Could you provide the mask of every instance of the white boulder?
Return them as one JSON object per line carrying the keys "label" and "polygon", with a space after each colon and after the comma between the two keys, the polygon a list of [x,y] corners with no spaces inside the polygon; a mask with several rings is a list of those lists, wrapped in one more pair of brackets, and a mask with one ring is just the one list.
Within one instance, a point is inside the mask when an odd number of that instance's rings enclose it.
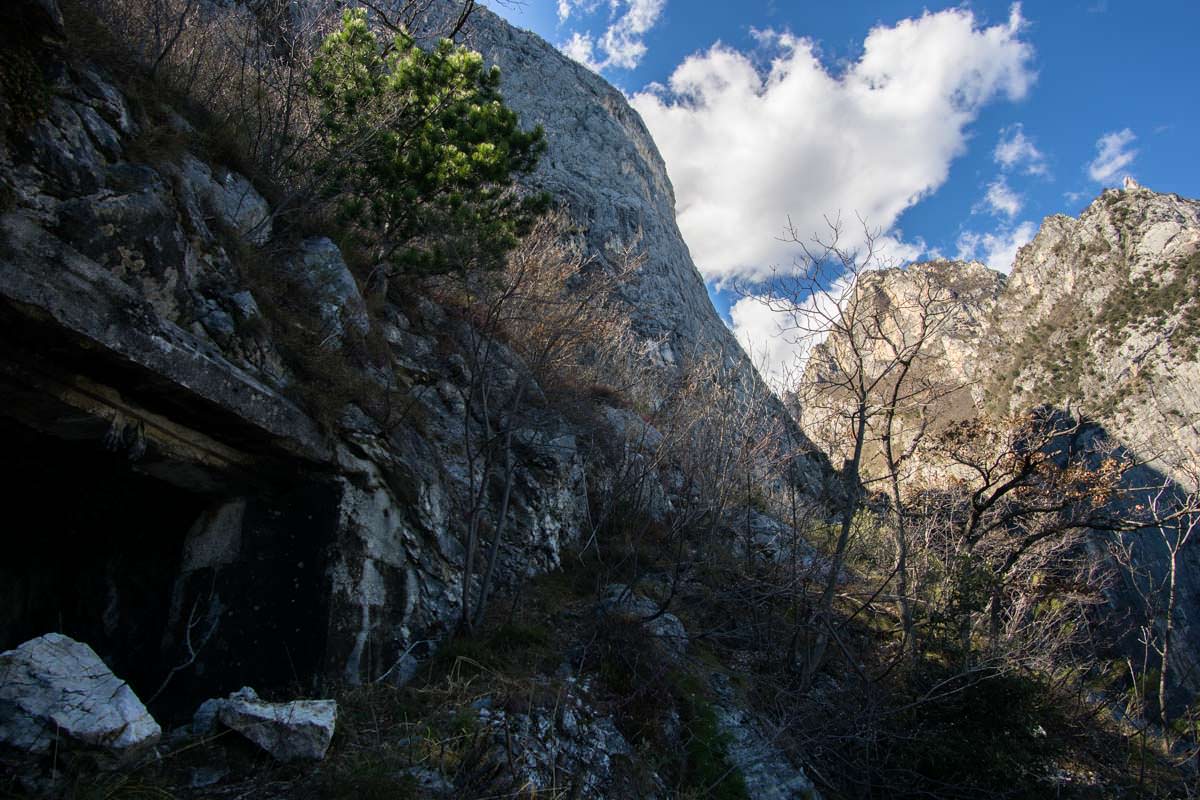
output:
{"label": "white boulder", "polygon": [[15,649],[0,654],[0,741],[16,748],[36,753],[45,753],[59,735],[85,744],[123,750],[154,742],[161,734],[161,729],[128,684],[116,677],[89,646],[57,633],[50,633],[24,643]]}
{"label": "white boulder", "polygon": [[610,584],[606,588],[597,605],[598,613],[625,616],[634,619],[641,623],[651,636],[655,637],[663,644],[665,653],[674,659],[681,659],[686,653],[688,645],[688,635],[682,622],[673,614],[664,611],[660,605],[650,598],[634,592],[631,586],[623,584]]}
{"label": "white boulder", "polygon": [[279,761],[319,760],[324,757],[334,734],[337,714],[337,703],[332,700],[302,700],[283,703],[272,703],[261,700],[252,688],[245,687],[227,698],[206,701],[198,711],[192,727],[197,732],[205,732],[214,728],[214,721],[236,731],[262,748]]}

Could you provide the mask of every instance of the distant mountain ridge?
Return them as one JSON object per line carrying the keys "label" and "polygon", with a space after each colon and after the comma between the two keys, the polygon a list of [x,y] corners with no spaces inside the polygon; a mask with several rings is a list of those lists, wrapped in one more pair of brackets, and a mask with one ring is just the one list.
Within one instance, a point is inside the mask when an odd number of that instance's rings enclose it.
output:
{"label": "distant mountain ridge", "polygon": [[[903,298],[919,281],[940,287],[953,299],[953,308],[922,349],[923,357],[962,390],[942,399],[935,414],[943,420],[981,414],[1003,415],[1046,403],[1097,420],[1128,449],[1181,483],[1200,467],[1200,270],[1200,202],[1135,186],[1105,191],[1076,218],[1063,215],[1048,216],[1034,240],[1019,250],[1011,275],[1005,276],[976,262],[936,261],[865,273],[860,279],[878,288],[882,303],[891,303],[903,325]],[[819,380],[824,356],[839,345],[834,336],[815,350],[805,382]]]}
{"label": "distant mountain ridge", "polygon": [[1059,215],[1048,218],[1033,241],[1021,249],[987,333],[980,340],[977,351],[975,396],[979,405],[1011,412],[1038,402],[1069,407],[1098,420],[1127,447],[1183,483],[1200,464],[1200,430],[1196,425],[1200,404],[1200,202],[1135,186],[1121,190],[1106,190],[1077,219]]}

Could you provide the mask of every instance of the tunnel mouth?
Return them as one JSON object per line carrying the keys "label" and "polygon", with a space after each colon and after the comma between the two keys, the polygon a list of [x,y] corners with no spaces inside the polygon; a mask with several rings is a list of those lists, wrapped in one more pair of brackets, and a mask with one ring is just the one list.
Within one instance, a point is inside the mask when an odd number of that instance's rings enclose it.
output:
{"label": "tunnel mouth", "polygon": [[0,502],[5,510],[3,541],[4,558],[0,560],[0,650],[7,650],[45,633],[58,632],[89,645],[145,701],[154,696],[171,670],[165,639],[173,589],[180,566],[182,548],[191,526],[215,498],[211,493],[192,491],[139,472],[129,450],[90,439],[72,441],[43,433],[14,420],[0,416],[0,441],[5,442],[5,476],[0,483]]}

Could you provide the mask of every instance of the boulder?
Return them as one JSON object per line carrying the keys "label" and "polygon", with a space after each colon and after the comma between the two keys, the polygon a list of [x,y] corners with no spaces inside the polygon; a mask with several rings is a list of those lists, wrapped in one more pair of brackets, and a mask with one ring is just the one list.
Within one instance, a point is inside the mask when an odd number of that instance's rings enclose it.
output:
{"label": "boulder", "polygon": [[635,593],[630,586],[623,584],[609,584],[596,607],[601,614],[618,614],[637,619],[642,622],[647,631],[661,642],[666,653],[676,659],[684,657],[688,644],[687,631],[679,618],[668,612],[663,612],[658,603],[648,597]]}
{"label": "boulder", "polygon": [[303,240],[298,254],[287,263],[288,277],[301,295],[296,299],[321,320],[323,338],[329,347],[339,345],[348,327],[362,336],[369,330],[370,322],[364,298],[337,245],[327,237],[315,237]]}
{"label": "boulder", "polygon": [[745,556],[747,544],[754,555],[778,564],[788,564],[794,559],[804,566],[812,563],[816,553],[815,549],[804,539],[796,535],[792,527],[777,519],[752,508],[743,507],[732,510],[726,517],[727,534],[734,543],[740,555]]}
{"label": "boulder", "polygon": [[244,176],[224,168],[213,169],[192,155],[184,155],[181,174],[188,185],[208,212],[220,220],[225,227],[234,231],[251,243],[260,247],[270,239],[272,232],[270,205]]}
{"label": "boulder", "polygon": [[338,704],[332,700],[301,700],[282,703],[272,703],[261,700],[251,687],[245,687],[227,698],[206,701],[198,710],[193,721],[193,732],[206,733],[213,731],[218,723],[241,734],[262,748],[279,761],[320,760],[325,756],[335,730]]}
{"label": "boulder", "polygon": [[125,750],[157,741],[162,729],[128,685],[114,675],[89,646],[58,633],[50,633],[24,643],[15,649],[0,654],[0,741],[19,749],[35,753],[46,753],[60,734],[80,743],[117,750]]}

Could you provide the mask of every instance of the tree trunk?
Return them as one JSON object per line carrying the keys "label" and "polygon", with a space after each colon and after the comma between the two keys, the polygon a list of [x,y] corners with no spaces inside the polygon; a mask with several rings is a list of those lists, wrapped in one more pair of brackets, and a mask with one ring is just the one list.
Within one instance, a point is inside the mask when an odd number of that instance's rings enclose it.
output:
{"label": "tree trunk", "polygon": [[846,493],[839,534],[821,597],[811,619],[815,632],[814,639],[808,650],[806,661],[802,675],[802,683],[807,686],[812,680],[823,659],[828,642],[833,597],[844,560],[854,518],[858,510],[860,500],[859,470],[865,438],[867,414],[865,400],[860,400],[856,412],[855,437],[852,457],[843,464],[842,478]]}

